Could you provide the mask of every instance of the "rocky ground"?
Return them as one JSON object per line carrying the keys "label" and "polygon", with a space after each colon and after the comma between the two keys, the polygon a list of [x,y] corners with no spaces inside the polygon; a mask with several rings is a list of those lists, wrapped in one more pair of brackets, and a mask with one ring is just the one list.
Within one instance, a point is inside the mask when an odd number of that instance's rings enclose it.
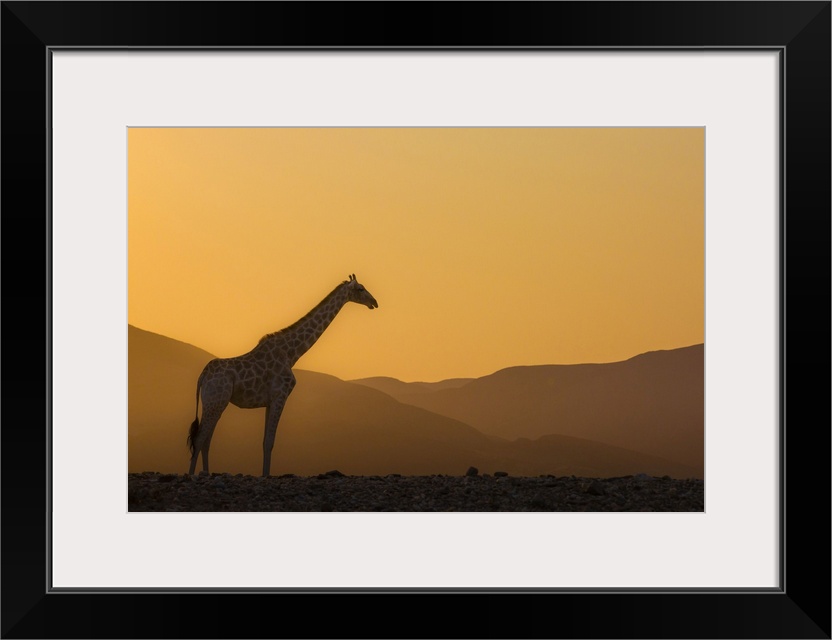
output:
{"label": "rocky ground", "polygon": [[436,475],[428,476],[347,476],[336,471],[309,477],[289,475],[265,478],[252,476],[224,474],[179,475],[150,472],[128,474],[128,507],[131,512],[163,511],[174,512],[261,511],[306,512],[344,511],[480,512],[704,512],[704,484],[702,480],[661,478],[641,474],[616,478],[544,477],[512,477],[502,473],[480,474],[473,467],[463,476]]}

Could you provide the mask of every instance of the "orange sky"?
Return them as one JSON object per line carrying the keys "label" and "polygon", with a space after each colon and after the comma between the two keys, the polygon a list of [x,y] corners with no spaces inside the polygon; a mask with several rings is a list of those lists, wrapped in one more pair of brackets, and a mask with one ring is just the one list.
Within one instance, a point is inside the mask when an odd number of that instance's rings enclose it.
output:
{"label": "orange sky", "polygon": [[385,374],[409,381],[481,376],[512,365],[618,361],[649,350],[676,348],[704,341],[704,128],[608,129],[511,128],[295,129],[166,129],[128,129],[128,317],[133,325],[199,346],[223,358],[249,351],[262,335],[295,322],[352,272],[380,302],[376,311],[349,304],[297,366],[347,379]]}

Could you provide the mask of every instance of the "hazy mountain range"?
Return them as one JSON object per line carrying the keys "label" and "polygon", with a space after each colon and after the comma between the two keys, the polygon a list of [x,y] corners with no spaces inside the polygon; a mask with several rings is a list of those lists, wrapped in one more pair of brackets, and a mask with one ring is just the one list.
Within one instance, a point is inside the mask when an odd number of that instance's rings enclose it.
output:
{"label": "hazy mountain range", "polygon": [[[335,469],[349,475],[401,475],[462,474],[472,465],[485,474],[503,470],[513,475],[545,474],[608,477],[639,473],[702,478],[704,469],[704,345],[646,354],[619,363],[514,367],[478,379],[455,379],[434,383],[407,383],[391,378],[371,378],[348,382],[327,374],[296,370],[297,383],[280,420],[272,462],[272,474],[312,475]],[[128,364],[128,423],[129,471],[186,472],[190,456],[185,441],[196,407],[196,384],[201,368],[215,356],[196,347],[130,326]],[[211,471],[259,475],[261,468],[265,409],[240,409],[229,404],[216,429],[211,446]]]}
{"label": "hazy mountain range", "polygon": [[704,435],[704,344],[684,348],[641,354],[625,361],[605,364],[549,365],[507,368],[479,379],[451,381],[430,386],[422,383],[407,384],[391,378],[368,378],[354,381],[383,391],[403,402],[465,422],[486,434],[512,439],[520,437],[537,438],[553,433],[582,438],[669,458],[703,471]]}

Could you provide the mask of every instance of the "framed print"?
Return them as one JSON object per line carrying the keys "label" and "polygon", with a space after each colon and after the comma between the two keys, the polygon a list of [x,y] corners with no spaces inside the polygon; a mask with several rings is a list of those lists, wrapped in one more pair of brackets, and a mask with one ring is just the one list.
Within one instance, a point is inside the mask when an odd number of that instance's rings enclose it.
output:
{"label": "framed print", "polygon": [[[399,635],[367,620],[351,623],[357,598],[408,620],[405,636],[604,637],[829,637],[829,416],[830,6],[828,2],[383,4],[4,2],[2,7],[6,344],[3,522],[3,580],[4,637],[364,637]],[[620,471],[639,496],[675,496],[677,508],[638,507],[607,486],[611,466],[582,487],[568,509],[546,497],[585,467],[525,468],[494,443],[549,433],[502,432],[485,392],[462,417],[459,403],[432,426],[449,441],[461,424],[495,429],[476,446],[476,465],[459,471],[461,495],[486,486],[487,508],[444,513],[427,506],[456,489],[422,489],[414,506],[386,514],[380,497],[402,476],[445,475],[445,467],[384,467],[400,454],[368,416],[382,413],[378,376],[445,381],[442,398],[453,398],[455,381],[481,378],[506,365],[552,365],[540,336],[586,334],[584,351],[557,362],[618,361],[639,353],[694,344],[704,373],[704,432],[684,447],[682,399],[673,397],[675,436],[662,446],[705,451],[700,470]],[[343,508],[333,496],[340,464],[295,493],[313,507],[261,510],[240,505],[317,472],[278,451],[293,428],[331,420],[342,430],[320,431],[315,447],[331,446],[337,462],[378,448],[385,456],[341,470],[376,481],[373,507]],[[135,409],[161,406],[170,384],[160,370],[137,374],[133,324],[176,339],[207,348],[188,371],[185,421]],[[220,417],[229,398],[239,407],[261,407],[255,436],[233,440]],[[338,613],[306,625],[269,614],[302,598]],[[502,503],[497,490],[520,475],[546,477],[551,486],[529,498],[518,489]],[[421,597],[460,622],[450,631],[412,614]],[[451,446],[408,439],[412,460],[450,458]],[[629,335],[647,336],[629,356],[585,355]],[[440,411],[423,386],[395,411]],[[622,414],[611,393],[588,392],[580,406]],[[184,443],[199,372],[212,354],[225,358],[201,375],[188,454]],[[283,367],[266,400],[254,382],[263,367]],[[518,334],[511,355],[487,361],[489,342]],[[400,28],[369,30],[370,19],[424,26],[416,40]],[[562,452],[596,427],[584,422],[552,445]],[[269,353],[236,361],[262,334]],[[321,376],[288,371],[313,343],[306,363]],[[338,313],[353,333],[322,332]],[[632,396],[641,379],[628,370],[621,396]],[[654,428],[642,435],[642,468],[648,461]],[[348,260],[353,263],[331,283],[321,277]],[[535,307],[540,291],[563,304]],[[13,409],[24,404],[39,416],[22,420]],[[275,317],[296,298],[298,313]],[[688,474],[701,483],[670,487]],[[157,473],[139,485],[141,470]]]}

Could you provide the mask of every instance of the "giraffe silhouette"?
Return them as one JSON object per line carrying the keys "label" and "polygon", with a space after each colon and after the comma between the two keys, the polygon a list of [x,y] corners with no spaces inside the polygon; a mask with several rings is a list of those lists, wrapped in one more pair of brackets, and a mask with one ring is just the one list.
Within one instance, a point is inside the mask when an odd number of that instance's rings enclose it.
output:
{"label": "giraffe silhouette", "polygon": [[[341,283],[307,314],[293,324],[279,331],[265,335],[250,352],[236,357],[214,359],[207,363],[198,379],[196,393],[196,419],[191,425],[187,440],[191,453],[189,473],[193,475],[200,452],[204,472],[209,470],[209,448],[214,429],[229,402],[241,408],[267,408],[263,446],[263,476],[269,476],[271,455],[278,423],[287,399],[296,383],[292,368],[297,361],[320,337],[346,303],[355,302],[373,309],[378,306],[377,301],[356,279],[354,274]],[[202,420],[198,420],[200,395],[203,403]]]}

